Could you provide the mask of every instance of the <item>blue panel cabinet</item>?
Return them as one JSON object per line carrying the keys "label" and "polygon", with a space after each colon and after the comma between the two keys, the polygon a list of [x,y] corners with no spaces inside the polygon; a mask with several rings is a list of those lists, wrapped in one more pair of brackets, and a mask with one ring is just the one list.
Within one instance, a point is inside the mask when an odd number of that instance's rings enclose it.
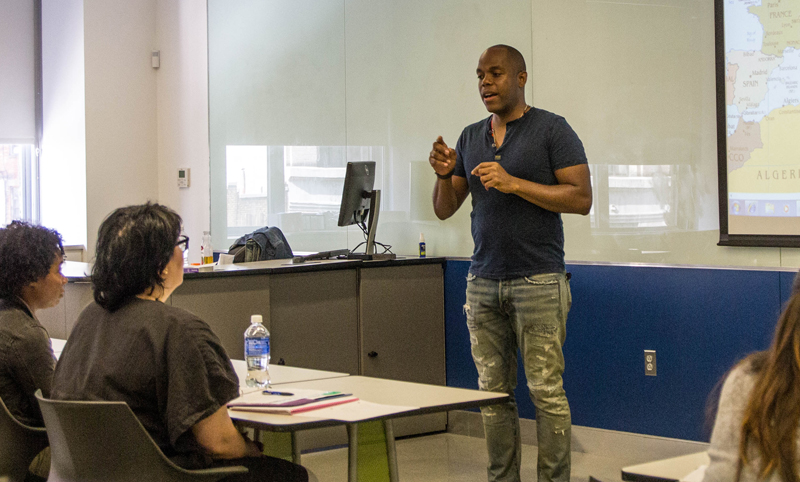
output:
{"label": "blue panel cabinet", "polygon": [[[729,368],[748,353],[768,347],[782,303],[787,296],[793,273],[707,268],[625,266],[571,264],[567,268],[572,274],[573,305],[568,320],[565,349],[566,367],[564,381],[575,425],[701,441],[709,440],[706,407],[710,393]],[[448,386],[477,388],[477,376],[469,350],[469,340],[463,312],[468,261],[450,260],[445,267],[445,311]],[[521,368],[516,393],[520,414],[523,418],[535,418],[535,410],[528,396]],[[657,350],[658,376],[644,375],[644,349]]]}

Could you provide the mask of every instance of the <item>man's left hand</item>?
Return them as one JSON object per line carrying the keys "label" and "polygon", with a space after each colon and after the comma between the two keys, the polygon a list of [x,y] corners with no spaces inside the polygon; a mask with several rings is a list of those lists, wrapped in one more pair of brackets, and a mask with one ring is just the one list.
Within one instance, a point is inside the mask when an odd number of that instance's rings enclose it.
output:
{"label": "man's left hand", "polygon": [[507,173],[503,167],[498,162],[482,162],[471,171],[471,174],[479,177],[481,182],[485,189],[494,188],[504,193],[510,193],[515,191],[518,187],[517,179]]}

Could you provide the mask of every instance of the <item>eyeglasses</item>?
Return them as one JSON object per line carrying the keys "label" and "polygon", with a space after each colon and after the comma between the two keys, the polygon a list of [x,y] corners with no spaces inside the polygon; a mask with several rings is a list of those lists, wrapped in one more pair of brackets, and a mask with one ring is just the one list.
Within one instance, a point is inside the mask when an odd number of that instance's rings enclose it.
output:
{"label": "eyeglasses", "polygon": [[177,247],[180,247],[183,252],[185,252],[189,250],[189,237],[185,235],[180,235],[176,244]]}

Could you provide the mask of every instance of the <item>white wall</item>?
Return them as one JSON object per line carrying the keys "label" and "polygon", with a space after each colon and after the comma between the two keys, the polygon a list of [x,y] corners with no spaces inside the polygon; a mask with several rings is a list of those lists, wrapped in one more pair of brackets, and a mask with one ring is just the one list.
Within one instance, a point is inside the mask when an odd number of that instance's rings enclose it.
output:
{"label": "white wall", "polygon": [[158,164],[157,92],[156,71],[151,66],[151,52],[156,45],[156,0],[128,0],[124,1],[84,0],[85,87],[86,91],[86,138],[87,232],[89,257],[93,256],[97,230],[103,219],[116,207],[158,200]]}
{"label": "white wall", "polygon": [[[430,197],[435,178],[426,161],[432,141],[441,134],[452,146],[464,126],[488,116],[479,99],[474,74],[478,56],[489,44],[506,43],[518,47],[528,61],[530,104],[564,115],[584,142],[593,174],[595,201],[592,216],[564,215],[566,259],[576,261],[743,266],[796,266],[800,261],[798,249],[718,247],[714,2],[670,0],[655,2],[588,2],[584,0],[499,0],[491,4],[474,0],[343,0],[336,2],[277,0],[268,3],[209,0],[210,111],[212,228],[217,240],[226,225],[225,147],[229,145],[310,145],[381,146],[386,154],[380,164],[383,213],[393,212],[393,219],[383,216],[377,237],[401,254],[414,254],[419,232],[424,230],[429,255],[470,256],[469,202],[451,219],[441,222],[433,218]],[[308,239],[303,249],[321,250],[346,247],[335,244],[338,230],[321,230],[310,224],[286,233],[291,244]]]}
{"label": "white wall", "polygon": [[[662,83],[648,66],[659,65],[651,56],[663,51],[665,65],[682,65],[689,69],[682,73],[669,68],[670,75],[680,75],[678,87],[662,94],[688,96],[688,106],[694,106],[692,125],[677,133],[691,142],[688,157],[696,178],[683,196],[694,211],[687,216],[694,222],[681,231],[651,235],[595,233],[582,224],[585,218],[567,217],[567,259],[615,260],[602,254],[607,250],[633,253],[628,260],[660,262],[752,266],[795,266],[800,263],[798,250],[770,248],[717,248],[716,224],[711,213],[716,213],[715,182],[713,47],[713,25],[710,5],[689,6],[690,15],[670,17],[670,9],[660,13],[656,7],[618,12],[597,10],[623,7],[570,0],[553,4],[539,0],[531,0],[531,48],[522,48],[532,66],[532,99],[535,104],[565,114],[586,140],[592,163],[604,162],[593,136],[623,134],[622,139],[633,139],[636,133],[614,129],[614,108],[639,109],[633,102],[646,102],[654,92],[650,79]],[[88,248],[91,254],[98,225],[113,208],[154,199],[174,207],[184,218],[188,235],[198,242],[200,231],[207,229],[209,216],[207,53],[206,2],[194,0],[144,0],[120,1],[84,0],[86,107],[86,179]],[[468,217],[449,221],[460,233],[428,241],[431,254],[450,255],[462,253]],[[364,32],[367,38],[391,60],[393,35]],[[411,17],[401,6],[385,4],[380,25]],[[667,14],[664,25],[684,25],[686,17],[694,23],[673,34],[685,39],[674,45],[667,42],[671,34],[653,20]],[[610,82],[584,88],[601,69],[616,69],[620,85]],[[192,167],[192,187],[182,191],[175,186],[176,167]],[[451,138],[458,133],[451,121],[439,127],[427,116],[422,116],[427,131],[445,131]],[[402,91],[404,72],[381,81],[379,90]],[[349,96],[348,123],[357,122],[359,96]],[[150,52],[154,47],[162,50],[162,68],[156,71],[150,67]],[[420,163],[429,146],[402,155]],[[584,115],[588,107],[594,112],[612,112],[601,122]],[[357,17],[360,3],[346,2],[348,15]],[[424,53],[437,46],[421,41],[414,49]],[[414,180],[411,185],[424,190],[427,177]],[[694,49],[697,53],[682,59],[674,54]],[[660,40],[655,44],[642,43],[650,34]],[[651,19],[652,25],[640,26],[642,18]],[[452,50],[442,57],[443,61],[454,58]],[[371,92],[369,97],[379,102],[383,97]],[[347,132],[356,141],[360,130]],[[622,97],[608,96],[621,88]],[[463,91],[465,103],[470,101],[469,91]],[[676,144],[664,141],[662,145],[672,149]],[[458,246],[457,252],[448,251],[447,246]],[[410,61],[402,62],[405,67],[416,65]],[[350,47],[357,38],[347,38]]]}
{"label": "white wall", "polygon": [[[207,41],[206,2],[194,0],[157,0],[157,47],[161,52],[161,65],[157,73],[158,176],[158,200],[176,210],[183,217],[185,233],[190,237],[190,262],[199,262],[199,249],[202,232],[209,229],[209,174]],[[177,170],[180,166],[191,168],[190,188],[177,188]],[[215,249],[224,249],[228,246],[216,246]]]}
{"label": "white wall", "polygon": [[[192,239],[192,261],[199,256],[199,241],[209,222],[208,179],[208,122],[206,8],[205,2],[194,0],[136,0],[128,1],[82,0],[43,0],[44,116],[45,122],[41,176],[42,198],[42,224],[59,229],[68,244],[86,244],[89,256],[93,256],[97,229],[104,218],[117,207],[157,200],[173,208],[183,217],[187,233]],[[191,188],[181,190],[176,185],[177,167],[191,167]],[[160,69],[151,68],[152,49],[161,49],[162,61]]]}
{"label": "white wall", "polygon": [[83,0],[42,0],[43,105],[43,136],[41,144],[40,177],[41,224],[59,231],[67,245],[86,245],[87,241],[85,92],[84,73],[84,39]]}

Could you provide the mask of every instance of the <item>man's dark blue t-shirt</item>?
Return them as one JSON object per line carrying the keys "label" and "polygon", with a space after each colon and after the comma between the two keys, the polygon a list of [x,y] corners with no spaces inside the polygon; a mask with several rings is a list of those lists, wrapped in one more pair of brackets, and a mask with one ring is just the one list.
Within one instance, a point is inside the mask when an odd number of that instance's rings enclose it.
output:
{"label": "man's dark blue t-shirt", "polygon": [[486,190],[481,183],[479,177],[469,174],[479,163],[497,161],[512,176],[545,185],[557,185],[555,170],[588,163],[581,141],[564,118],[544,110],[532,108],[520,118],[507,124],[505,137],[499,150],[494,148],[490,127],[490,117],[464,128],[456,146],[457,160],[454,175],[467,178],[472,199],[472,232],[474,247],[470,273],[479,277],[491,279],[509,279],[538,274],[564,272],[563,228],[560,214],[542,208],[516,195],[503,193],[493,188]]}

